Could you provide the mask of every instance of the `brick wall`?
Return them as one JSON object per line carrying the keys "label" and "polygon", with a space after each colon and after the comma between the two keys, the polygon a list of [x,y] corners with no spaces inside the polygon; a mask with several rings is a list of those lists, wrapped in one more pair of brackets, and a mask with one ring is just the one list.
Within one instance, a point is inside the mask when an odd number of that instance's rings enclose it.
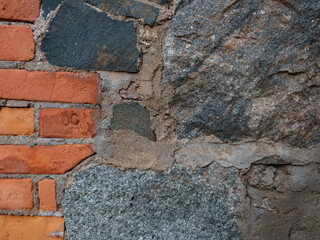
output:
{"label": "brick wall", "polygon": [[[95,154],[92,139],[96,136],[96,132],[100,119],[100,99],[99,95],[100,83],[100,78],[98,74],[85,71],[72,72],[68,71],[43,71],[27,70],[15,67],[14,63],[26,63],[35,59],[37,52],[34,39],[35,28],[33,24],[40,15],[41,0],[5,0],[0,2],[0,18],[3,22],[0,26],[0,61],[11,61],[9,69],[0,68],[0,98],[7,103],[0,108],[0,137],[4,138],[0,147],[0,211],[4,214],[0,216],[0,239],[64,239],[64,221],[59,197],[56,190],[64,188],[63,178],[65,173],[70,171],[87,158]],[[61,144],[64,138],[72,139],[68,144]],[[88,140],[83,142],[83,138]]]}
{"label": "brick wall", "polygon": [[320,87],[319,55],[320,37],[319,0],[279,1],[240,0],[0,0],[0,240],[34,240],[53,239],[76,240],[196,239],[271,240],[318,240],[320,235],[320,173]]}

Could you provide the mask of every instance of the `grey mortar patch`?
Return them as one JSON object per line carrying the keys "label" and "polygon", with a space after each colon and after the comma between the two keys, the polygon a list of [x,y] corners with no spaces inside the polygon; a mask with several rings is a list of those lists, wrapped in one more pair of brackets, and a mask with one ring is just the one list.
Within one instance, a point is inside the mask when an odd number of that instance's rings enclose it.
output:
{"label": "grey mortar patch", "polygon": [[131,130],[142,136],[147,138],[153,141],[156,141],[156,137],[154,131],[152,131],[151,127],[150,114],[147,108],[143,107],[138,103],[134,102],[126,103],[117,104],[113,106],[113,114],[112,118],[110,122],[110,130]]}
{"label": "grey mortar patch", "polygon": [[41,49],[45,54],[49,62],[54,65],[62,67],[70,67],[80,69],[107,70],[134,72],[138,72],[137,64],[140,56],[137,47],[137,37],[135,27],[133,21],[120,21],[111,19],[107,13],[99,12],[86,5],[82,1],[74,0],[65,0],[57,14],[50,24],[48,32],[42,40]]}
{"label": "grey mortar patch", "polygon": [[149,171],[144,172],[137,170],[123,172],[112,166],[108,167],[93,165],[92,167],[76,175],[72,185],[65,193],[62,203],[65,211],[65,222],[69,240],[90,239],[100,240],[111,239],[163,239],[206,240],[210,239],[229,240],[241,239],[241,234],[236,221],[230,212],[231,207],[227,204],[230,190],[236,188],[237,175],[235,170],[216,167],[192,170],[176,164],[170,170],[160,173]]}
{"label": "grey mortar patch", "polygon": [[97,7],[106,12],[116,16],[121,16],[137,18],[137,19],[142,18],[149,26],[153,26],[154,23],[157,18],[159,11],[158,9],[152,6],[138,1],[132,0],[85,0],[85,2]]}

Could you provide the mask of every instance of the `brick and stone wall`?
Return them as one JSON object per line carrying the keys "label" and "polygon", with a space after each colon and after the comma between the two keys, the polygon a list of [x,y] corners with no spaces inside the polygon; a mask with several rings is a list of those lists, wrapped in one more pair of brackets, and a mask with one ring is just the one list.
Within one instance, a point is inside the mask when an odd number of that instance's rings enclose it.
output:
{"label": "brick and stone wall", "polygon": [[47,239],[86,240],[125,239],[179,239],[318,240],[320,235],[320,6],[319,0],[286,1],[282,0],[30,0],[0,0],[0,240],[40,240]]}

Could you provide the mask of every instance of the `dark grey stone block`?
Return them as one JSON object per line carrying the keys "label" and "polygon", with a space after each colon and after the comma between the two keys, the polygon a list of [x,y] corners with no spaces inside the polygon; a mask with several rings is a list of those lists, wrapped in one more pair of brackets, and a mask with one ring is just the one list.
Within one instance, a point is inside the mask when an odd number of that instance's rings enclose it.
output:
{"label": "dark grey stone block", "polygon": [[106,167],[94,165],[89,169],[82,172],[75,176],[73,183],[70,188],[66,190],[63,200],[63,206],[65,214],[65,222],[69,240],[81,240],[87,239],[102,240],[109,239],[132,240],[145,239],[174,240],[178,239],[189,240],[232,240],[241,239],[241,234],[238,228],[237,223],[231,212],[231,205],[228,205],[230,188],[236,188],[237,183],[235,170],[216,168],[210,168],[193,170],[177,165],[165,172],[161,173],[150,171],[141,172],[137,170],[122,172],[113,167]]}
{"label": "dark grey stone block", "polygon": [[157,18],[159,11],[158,9],[152,6],[138,1],[132,0],[86,0],[84,1],[103,10],[104,11],[117,16],[124,16],[131,17],[139,19],[140,18],[144,19],[144,20],[148,25],[152,26]]}
{"label": "dark grey stone block", "polygon": [[42,0],[42,9],[44,12],[43,11],[43,16],[46,17],[50,12],[51,11],[55,10],[57,7],[62,1],[63,0]]}
{"label": "dark grey stone block", "polygon": [[70,67],[80,69],[108,70],[134,72],[138,72],[137,63],[140,55],[137,49],[137,39],[136,32],[133,21],[127,21],[123,22],[111,19],[106,13],[98,12],[90,7],[77,0],[65,0],[61,8],[49,26],[48,32],[42,40],[41,50],[45,52],[48,60],[51,64],[62,67]]}
{"label": "dark grey stone block", "polygon": [[110,128],[113,130],[131,130],[142,136],[147,138],[153,141],[156,141],[156,137],[154,132],[151,129],[150,113],[146,108],[141,106],[140,104],[135,102],[130,102],[132,103],[127,103],[117,104],[113,106],[113,115],[110,124]]}

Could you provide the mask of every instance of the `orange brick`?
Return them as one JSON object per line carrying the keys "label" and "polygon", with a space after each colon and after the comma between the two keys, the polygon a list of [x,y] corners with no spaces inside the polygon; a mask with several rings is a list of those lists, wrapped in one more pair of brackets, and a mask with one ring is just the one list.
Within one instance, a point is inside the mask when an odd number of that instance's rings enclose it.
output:
{"label": "orange brick", "polygon": [[28,216],[16,216],[0,215],[0,239],[3,240],[52,240],[63,239],[64,231],[64,219],[59,217],[46,217],[34,216],[36,217]]}
{"label": "orange brick", "polygon": [[1,0],[0,3],[0,20],[20,21],[33,22],[39,17],[40,10],[41,4],[41,0]]}
{"label": "orange brick", "polygon": [[33,209],[33,184],[32,179],[29,178],[25,179],[10,179],[0,178],[0,209],[21,210],[28,210]]}
{"label": "orange brick", "polygon": [[35,128],[34,109],[32,108],[14,108],[2,107],[4,108],[0,108],[0,135],[30,135],[34,134]]}
{"label": "orange brick", "polygon": [[39,188],[40,210],[45,211],[57,211],[56,196],[56,181],[52,179],[45,179],[41,181],[40,181],[38,185]]}
{"label": "orange brick", "polygon": [[100,79],[98,74],[92,73],[79,73],[57,72],[48,72],[30,71],[22,70],[0,69],[0,98],[5,99],[27,100],[36,101],[61,102],[80,103],[84,103],[99,104],[99,89]]}
{"label": "orange brick", "polygon": [[13,26],[0,25],[0,60],[9,61],[29,61],[35,58],[35,44],[33,38],[33,33],[31,28],[27,26]]}
{"label": "orange brick", "polygon": [[83,160],[94,154],[93,146],[85,144],[74,144],[72,145],[41,146],[30,147],[26,145],[0,145],[0,173],[5,174],[63,174],[73,168]]}
{"label": "orange brick", "polygon": [[96,130],[100,117],[100,110],[94,109],[42,109],[40,112],[40,136],[49,138],[53,137],[62,138],[90,138],[96,136]]}

